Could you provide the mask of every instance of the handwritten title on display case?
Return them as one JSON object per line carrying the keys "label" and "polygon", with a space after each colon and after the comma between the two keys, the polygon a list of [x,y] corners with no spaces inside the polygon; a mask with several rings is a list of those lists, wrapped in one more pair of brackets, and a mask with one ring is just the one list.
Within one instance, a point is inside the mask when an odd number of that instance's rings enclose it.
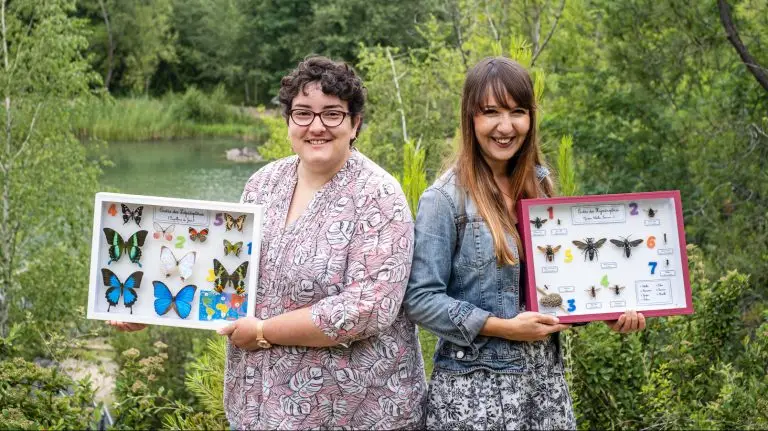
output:
{"label": "handwritten title on display case", "polygon": [[624,205],[590,205],[586,206],[577,206],[571,207],[571,222],[575,225],[590,224],[623,223],[626,221],[626,209]]}
{"label": "handwritten title on display case", "polygon": [[158,222],[190,225],[207,226],[209,225],[209,216],[208,211],[198,209],[175,207],[159,206],[154,208],[154,221]]}

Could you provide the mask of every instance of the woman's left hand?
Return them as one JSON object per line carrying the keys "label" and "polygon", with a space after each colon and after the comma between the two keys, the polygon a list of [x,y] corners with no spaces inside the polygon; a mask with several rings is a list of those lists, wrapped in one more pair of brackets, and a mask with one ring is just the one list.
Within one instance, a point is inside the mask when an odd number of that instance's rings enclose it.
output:
{"label": "woman's left hand", "polygon": [[628,333],[640,331],[645,329],[646,323],[644,315],[634,310],[629,310],[620,316],[618,320],[604,321],[613,331],[620,333]]}
{"label": "woman's left hand", "polygon": [[249,317],[241,318],[227,326],[217,330],[218,334],[228,336],[230,340],[236,347],[247,350],[255,350],[259,348],[257,344],[256,324],[258,320],[257,318],[251,316]]}

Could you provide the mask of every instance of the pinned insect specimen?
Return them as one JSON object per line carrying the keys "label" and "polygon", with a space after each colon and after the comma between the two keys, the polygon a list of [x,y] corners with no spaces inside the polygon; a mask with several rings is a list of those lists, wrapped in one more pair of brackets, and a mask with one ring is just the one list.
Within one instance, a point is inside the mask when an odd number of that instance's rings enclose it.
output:
{"label": "pinned insect specimen", "polygon": [[663,235],[664,240],[664,244],[667,244],[667,236],[665,232]]}
{"label": "pinned insect specimen", "polygon": [[565,312],[568,313],[568,311],[562,306],[563,302],[563,298],[557,293],[552,293],[548,292],[548,287],[549,286],[545,285],[545,290],[537,286],[537,289],[542,296],[539,299],[540,304],[546,307],[558,307]]}
{"label": "pinned insect specimen", "polygon": [[596,298],[597,294],[597,293],[601,288],[593,286],[590,286],[589,288],[585,290],[585,291],[589,293],[590,297],[595,298]]}
{"label": "pinned insect specimen", "polygon": [[582,250],[584,257],[585,262],[588,256],[590,261],[592,261],[598,257],[598,249],[606,242],[606,238],[598,239],[600,240],[595,241],[594,238],[588,237],[583,241],[572,241],[572,243]]}
{"label": "pinned insect specimen", "polygon": [[639,239],[630,241],[629,237],[619,237],[622,239],[610,239],[610,242],[616,246],[624,249],[624,253],[627,259],[631,256],[631,249],[640,245],[643,241],[643,239]]}
{"label": "pinned insect specimen", "polygon": [[560,245],[556,246],[546,245],[545,247],[539,246],[537,246],[538,249],[546,255],[547,262],[553,262],[554,260],[554,254],[559,251],[561,247]]}
{"label": "pinned insect specimen", "polygon": [[561,221],[558,217],[557,221],[557,225],[561,225]]}
{"label": "pinned insect specimen", "polygon": [[620,295],[622,290],[626,289],[625,288],[625,286],[620,286],[617,284],[612,286],[611,285],[610,290],[613,291],[616,295]]}
{"label": "pinned insect specimen", "polygon": [[669,259],[666,259],[665,262],[665,266],[668,267],[669,267],[670,261],[669,263]]}
{"label": "pinned insect specimen", "polygon": [[655,210],[651,208],[648,209],[644,211],[648,212],[647,213],[649,218],[654,218],[655,216],[658,212],[658,210]]}
{"label": "pinned insect specimen", "polygon": [[545,219],[541,219],[540,217],[536,217],[535,219],[529,221],[538,229],[539,229],[548,221]]}

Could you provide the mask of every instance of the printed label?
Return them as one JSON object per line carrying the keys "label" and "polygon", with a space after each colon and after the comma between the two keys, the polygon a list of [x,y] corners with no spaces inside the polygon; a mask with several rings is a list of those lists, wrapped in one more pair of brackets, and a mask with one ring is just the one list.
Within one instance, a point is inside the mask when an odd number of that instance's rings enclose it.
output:
{"label": "printed label", "polygon": [[637,305],[663,305],[672,304],[672,292],[670,280],[640,280],[635,282],[635,286],[637,295]]}
{"label": "printed label", "polygon": [[626,301],[622,300],[619,300],[615,301],[610,301],[610,307],[613,308],[622,307],[626,307]]}
{"label": "printed label", "polygon": [[657,226],[661,224],[660,220],[658,219],[652,219],[648,220],[645,220],[644,223],[645,226]]}
{"label": "printed label", "polygon": [[670,255],[674,254],[674,249],[670,248],[666,248],[668,249],[658,249],[657,253],[659,254],[657,255]]}
{"label": "printed label", "polygon": [[154,208],[154,222],[202,226],[208,226],[210,221],[209,218],[209,212],[204,210],[190,208],[170,207],[159,206]]}
{"label": "printed label", "polygon": [[617,263],[615,262],[602,262],[601,265],[601,269],[613,269],[617,268]]}
{"label": "printed label", "polygon": [[661,270],[660,272],[660,276],[663,277],[674,277],[676,273],[676,271],[674,270]]}
{"label": "printed label", "polygon": [[602,307],[602,303],[600,302],[591,302],[586,304],[586,308],[591,310],[596,309],[601,309]]}
{"label": "printed label", "polygon": [[546,311],[540,310],[539,312],[542,314],[552,315],[553,316],[557,316],[557,312],[555,311]]}
{"label": "printed label", "polygon": [[565,228],[558,228],[554,229],[551,229],[550,233],[552,234],[550,235],[557,236],[566,235],[568,234],[568,230]]}
{"label": "printed label", "polygon": [[563,293],[567,293],[574,292],[575,290],[575,286],[559,286],[558,288],[558,292]]}
{"label": "printed label", "polygon": [[571,207],[572,220],[572,224],[576,225],[589,224],[622,223],[626,222],[626,208],[622,205],[591,205],[589,206],[581,206]]}
{"label": "printed label", "polygon": [[546,267],[542,267],[542,273],[557,273],[558,271],[558,267],[556,266],[544,266]]}
{"label": "printed label", "polygon": [[546,229],[535,229],[533,230],[532,231],[532,236],[546,236]]}

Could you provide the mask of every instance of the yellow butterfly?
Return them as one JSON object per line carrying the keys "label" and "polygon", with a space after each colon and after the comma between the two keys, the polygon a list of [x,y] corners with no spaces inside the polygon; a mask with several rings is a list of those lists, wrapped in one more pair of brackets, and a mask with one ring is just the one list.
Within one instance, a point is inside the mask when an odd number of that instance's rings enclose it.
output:
{"label": "yellow butterfly", "polygon": [[223,240],[224,250],[225,256],[231,254],[239,257],[239,253],[240,253],[244,242],[240,241],[235,243],[234,244],[225,239]]}
{"label": "yellow butterfly", "polygon": [[233,226],[237,228],[238,231],[242,232],[246,218],[246,215],[241,215],[236,219],[228,213],[224,214],[226,224],[225,225],[227,231],[231,230]]}

